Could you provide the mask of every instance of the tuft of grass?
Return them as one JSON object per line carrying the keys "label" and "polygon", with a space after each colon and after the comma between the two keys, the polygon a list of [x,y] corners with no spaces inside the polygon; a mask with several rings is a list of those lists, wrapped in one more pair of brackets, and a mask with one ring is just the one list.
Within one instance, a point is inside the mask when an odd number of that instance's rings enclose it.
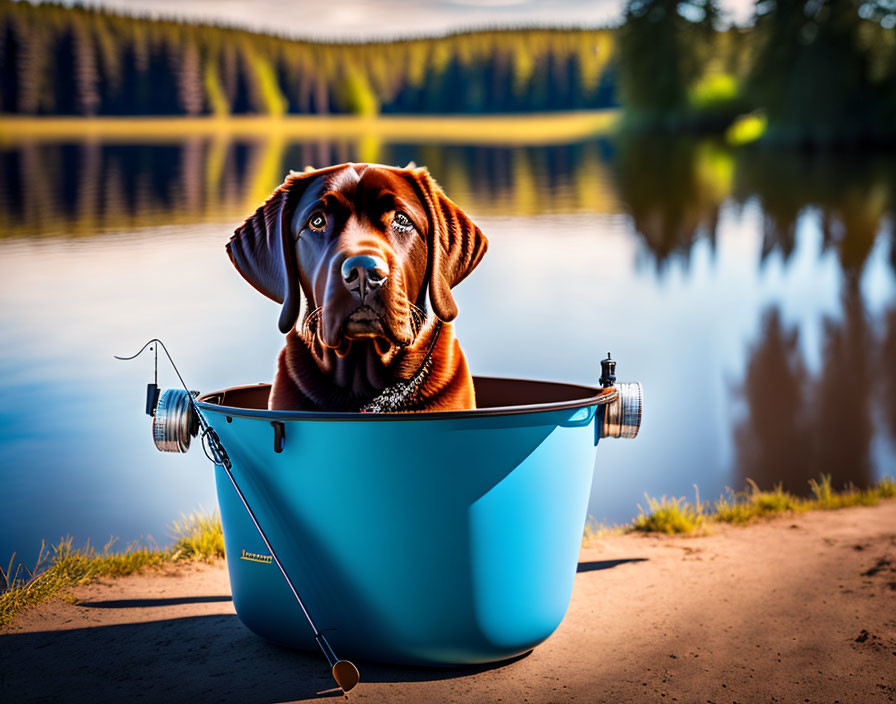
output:
{"label": "tuft of grass", "polygon": [[800,498],[786,491],[779,485],[770,491],[762,491],[753,481],[748,479],[749,488],[741,493],[730,490],[713,504],[711,512],[698,498],[694,505],[681,498],[668,499],[664,497],[658,500],[646,495],[648,511],[639,506],[640,513],[632,522],[629,531],[689,534],[699,532],[710,523],[743,524],[777,515],[812,510],[829,510],[855,506],[874,506],[881,500],[896,497],[896,480],[887,476],[870,488],[861,490],[851,484],[838,491],[833,488],[830,475],[821,475],[819,479],[808,481],[812,496],[808,498]]}
{"label": "tuft of grass", "polygon": [[896,480],[888,476],[878,482],[875,488],[878,494],[881,499],[896,498]]}
{"label": "tuft of grass", "polygon": [[111,540],[100,552],[89,544],[82,548],[73,548],[71,536],[48,548],[43,543],[33,569],[19,563],[14,568],[15,554],[11,559],[6,570],[0,567],[0,626],[10,623],[14,616],[24,610],[56,596],[65,596],[72,588],[105,577],[119,577],[179,561],[211,560],[224,555],[223,534],[219,515],[195,512],[173,523],[171,528],[177,542],[167,549],[132,543],[122,551],[114,551],[115,539]]}
{"label": "tuft of grass", "polygon": [[676,498],[662,497],[658,500],[645,494],[648,509],[638,506],[640,513],[634,520],[629,530],[643,532],[655,532],[669,534],[684,534],[697,532],[703,528],[706,518],[699,496],[693,505],[682,497]]}
{"label": "tuft of grass", "polygon": [[749,491],[736,493],[729,489],[726,495],[721,496],[719,500],[714,503],[713,521],[726,523],[741,524],[750,522],[757,518],[774,516],[788,511],[799,511],[804,509],[802,502],[788,492],[784,491],[780,484],[771,491],[762,491],[754,481],[747,479],[750,486]]}
{"label": "tuft of grass", "polygon": [[821,475],[819,480],[810,480],[809,484],[814,497],[811,501],[815,509],[830,510],[859,505],[872,506],[877,504],[880,498],[876,486],[866,490],[859,490],[853,485],[849,485],[839,492],[835,491],[832,487],[830,475]]}
{"label": "tuft of grass", "polygon": [[625,527],[617,525],[610,526],[599,522],[589,515],[584,528],[582,543],[583,547],[589,547],[596,543],[601,539],[608,536],[621,534],[625,531]]}
{"label": "tuft of grass", "polygon": [[176,541],[171,550],[171,560],[181,559],[190,560],[210,561],[224,557],[224,541],[220,515],[216,512],[210,514],[200,511],[196,511],[188,515],[182,514],[180,521],[172,521],[171,530]]}

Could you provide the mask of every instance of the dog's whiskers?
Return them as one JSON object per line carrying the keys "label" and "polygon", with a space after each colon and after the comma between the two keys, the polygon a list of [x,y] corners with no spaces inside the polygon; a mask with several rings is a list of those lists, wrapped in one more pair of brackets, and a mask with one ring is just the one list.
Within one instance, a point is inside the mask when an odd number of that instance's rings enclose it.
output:
{"label": "dog's whiskers", "polygon": [[[320,340],[319,328],[324,310],[322,306],[318,306],[305,315],[296,330],[299,336],[315,349]],[[404,313],[398,313],[398,319],[404,319],[407,323],[410,333],[411,340],[407,343],[398,344],[397,348],[412,344],[422,331],[427,323],[427,314],[425,310],[412,303],[408,303]]]}
{"label": "dog's whiskers", "polygon": [[426,312],[418,306],[412,303],[408,303],[408,313],[409,323],[413,338],[416,338],[425,325],[426,319]]}
{"label": "dog's whiskers", "polygon": [[298,331],[300,336],[305,339],[314,338],[316,324],[318,324],[323,312],[323,307],[320,306],[309,312],[304,318],[302,322],[301,327]]}

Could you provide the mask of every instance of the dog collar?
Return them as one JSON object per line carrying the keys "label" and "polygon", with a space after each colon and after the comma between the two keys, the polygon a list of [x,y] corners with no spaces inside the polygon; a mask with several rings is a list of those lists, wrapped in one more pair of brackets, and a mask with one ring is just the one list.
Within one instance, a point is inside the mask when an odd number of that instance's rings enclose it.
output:
{"label": "dog collar", "polygon": [[430,374],[433,365],[432,357],[441,329],[441,320],[436,320],[434,334],[424,358],[414,375],[409,379],[399,381],[387,387],[368,403],[361,407],[360,412],[365,413],[379,413],[398,412],[407,410],[414,400]]}

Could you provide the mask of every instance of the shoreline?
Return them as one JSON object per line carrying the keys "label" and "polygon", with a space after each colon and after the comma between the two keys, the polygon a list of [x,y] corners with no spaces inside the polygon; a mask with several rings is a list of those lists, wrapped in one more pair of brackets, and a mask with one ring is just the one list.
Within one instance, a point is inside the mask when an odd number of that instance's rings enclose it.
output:
{"label": "shoreline", "polygon": [[[361,684],[350,695],[351,700],[402,702],[482,701],[576,702],[657,701],[893,701],[896,691],[896,500],[885,500],[876,506],[783,515],[745,526],[718,525],[710,535],[690,536],[631,533],[605,536],[581,550],[569,612],[555,634],[529,654],[507,663],[453,670],[393,667],[360,662]],[[330,696],[340,699],[319,656],[275,647],[250,634],[234,615],[224,561],[189,563],[76,588],[73,601],[54,599],[21,614],[11,626],[0,629],[0,695],[11,700],[65,695],[69,701],[114,701],[141,695],[175,701],[215,698],[224,701],[306,701]]]}
{"label": "shoreline", "polygon": [[[65,598],[72,588],[108,577],[121,577],[179,563],[210,562],[225,556],[223,531],[219,513],[194,512],[172,522],[170,528],[176,540],[172,546],[161,548],[132,543],[124,551],[112,552],[107,547],[101,554],[88,544],[83,548],[73,548],[71,537],[47,548],[45,542],[33,570],[19,561],[13,572],[13,559],[5,572],[0,564],[0,628],[11,623],[19,614],[54,597]],[[714,525],[745,525],[782,515],[797,516],[810,511],[829,511],[858,506],[874,507],[884,500],[896,498],[896,482],[888,475],[864,490],[849,485],[838,491],[833,488],[830,476],[822,474],[818,479],[808,481],[813,497],[800,497],[785,491],[779,486],[770,491],[760,489],[755,482],[748,480],[749,489],[741,492],[729,490],[714,502],[696,500],[693,504],[682,497],[645,497],[649,511],[639,505],[640,513],[629,524],[610,527],[592,523],[590,515],[586,521],[581,544],[583,548],[604,537],[636,533],[704,536],[710,534]],[[23,567],[28,578],[21,577]]]}
{"label": "shoreline", "polygon": [[226,138],[301,139],[377,139],[385,141],[426,141],[449,144],[540,144],[565,143],[594,136],[609,134],[621,115],[618,109],[511,114],[455,115],[382,115],[371,117],[348,115],[289,115],[281,117],[258,115],[181,117],[175,116],[83,117],[25,117],[9,114],[0,115],[0,143],[13,144],[24,139],[38,141],[101,139],[106,142],[163,143],[199,136]]}

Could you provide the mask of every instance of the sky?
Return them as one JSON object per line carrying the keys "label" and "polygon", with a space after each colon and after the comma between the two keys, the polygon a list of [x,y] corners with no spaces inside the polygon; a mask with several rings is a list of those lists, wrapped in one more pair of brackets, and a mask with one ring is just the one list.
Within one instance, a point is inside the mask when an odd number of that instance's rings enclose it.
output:
{"label": "sky", "polygon": [[[254,30],[304,38],[364,40],[421,35],[439,35],[459,30],[484,27],[563,26],[597,27],[620,23],[625,0],[274,0],[87,0],[63,0],[66,5],[87,4],[127,13],[230,24]],[[719,0],[726,19],[737,24],[747,24],[752,14],[754,0]]]}

